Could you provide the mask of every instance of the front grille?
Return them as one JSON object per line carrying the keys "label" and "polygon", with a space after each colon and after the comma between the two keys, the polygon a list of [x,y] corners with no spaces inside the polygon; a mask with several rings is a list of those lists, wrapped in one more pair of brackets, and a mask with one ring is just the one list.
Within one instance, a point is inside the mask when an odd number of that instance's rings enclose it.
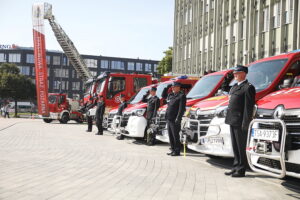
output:
{"label": "front grille", "polygon": [[109,129],[110,128],[114,117],[116,114],[117,113],[109,113],[108,116],[107,120],[108,124]]}
{"label": "front grille", "polygon": [[[286,123],[287,137],[286,142],[286,146],[288,150],[296,150],[300,149],[300,118],[299,116],[294,114],[295,115],[284,115],[283,119],[282,120]],[[274,110],[259,109],[258,112],[260,117],[257,118],[264,119],[273,119],[273,116]],[[281,125],[277,123],[259,123],[259,128],[264,129],[277,129],[281,131]],[[281,139],[281,135],[280,133],[280,137]]]}
{"label": "front grille", "polygon": [[193,131],[198,131],[198,124],[199,122],[200,136],[204,136],[206,135],[208,130],[208,126],[213,118],[214,118],[214,115],[212,114],[206,114],[204,115],[192,115],[191,114],[190,119],[196,119],[199,121],[197,122],[190,122],[190,126],[189,128]]}
{"label": "front grille", "polygon": [[[276,169],[277,169],[281,170],[281,166],[279,161],[277,160],[275,160],[267,158],[262,158],[262,157],[258,159],[258,164],[259,164]],[[290,172],[299,173],[300,173],[300,166],[299,164],[289,163],[286,162],[285,165],[286,163],[286,171]]]}
{"label": "front grille", "polygon": [[163,129],[167,126],[166,125],[165,113],[160,113],[158,117],[157,124],[159,127],[159,129]]}
{"label": "front grille", "polygon": [[127,125],[128,121],[130,116],[132,115],[130,114],[123,114],[122,119],[122,127],[128,126]]}

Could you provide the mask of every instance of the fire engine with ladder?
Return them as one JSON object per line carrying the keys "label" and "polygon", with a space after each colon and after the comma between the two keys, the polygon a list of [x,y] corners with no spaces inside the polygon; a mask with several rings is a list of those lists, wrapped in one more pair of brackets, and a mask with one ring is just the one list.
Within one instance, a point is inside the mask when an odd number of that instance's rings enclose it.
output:
{"label": "fire engine with ladder", "polygon": [[[95,110],[94,106],[99,96],[103,96],[106,104],[107,108],[111,108],[119,103],[119,98],[120,94],[124,94],[127,101],[138,92],[140,88],[156,82],[152,80],[152,75],[140,74],[129,74],[104,72],[97,77],[93,77],[90,72],[84,61],[80,55],[72,41],[57,22],[52,12],[52,5],[48,3],[35,3],[32,10],[33,28],[34,51],[36,76],[36,83],[38,106],[39,115],[46,123],[50,123],[53,120],[57,119],[62,123],[66,123],[70,120],[75,120],[78,122],[83,122],[83,116],[82,111],[92,116],[95,114]],[[80,106],[79,99],[75,100],[67,98],[66,94],[56,93],[50,93],[48,96],[48,83],[45,40],[44,27],[44,19],[48,20],[57,40],[70,62],[85,85],[85,90],[83,102],[83,110]]]}

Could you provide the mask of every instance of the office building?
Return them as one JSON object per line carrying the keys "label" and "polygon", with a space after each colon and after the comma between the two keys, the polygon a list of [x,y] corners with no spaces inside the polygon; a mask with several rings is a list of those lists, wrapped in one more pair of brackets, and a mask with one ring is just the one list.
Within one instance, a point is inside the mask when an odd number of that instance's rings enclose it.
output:
{"label": "office building", "polygon": [[173,66],[172,70],[174,74],[193,74],[203,75],[204,71],[213,70],[220,70],[229,68],[237,64],[247,64],[259,59],[276,55],[300,48],[300,19],[299,0],[175,0],[174,25],[174,43],[173,47],[174,51]]}

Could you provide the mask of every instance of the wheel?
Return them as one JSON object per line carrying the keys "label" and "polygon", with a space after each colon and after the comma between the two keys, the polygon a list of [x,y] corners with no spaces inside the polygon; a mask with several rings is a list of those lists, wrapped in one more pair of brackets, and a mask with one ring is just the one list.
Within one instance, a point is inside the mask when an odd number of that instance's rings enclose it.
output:
{"label": "wheel", "polygon": [[69,115],[65,113],[65,115],[64,113],[59,121],[61,122],[59,123],[66,124],[69,120]]}
{"label": "wheel", "polygon": [[44,119],[42,120],[46,123],[50,123],[54,120],[50,119]]}

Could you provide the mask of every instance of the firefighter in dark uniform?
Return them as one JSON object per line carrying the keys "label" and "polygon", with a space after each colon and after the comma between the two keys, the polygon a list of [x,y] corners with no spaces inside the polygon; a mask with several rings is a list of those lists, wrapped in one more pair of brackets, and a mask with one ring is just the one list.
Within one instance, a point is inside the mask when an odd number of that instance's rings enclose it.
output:
{"label": "firefighter in dark uniform", "polygon": [[231,171],[225,173],[226,175],[230,175],[233,177],[244,177],[247,165],[246,154],[246,148],[247,134],[248,128],[253,116],[253,112],[255,103],[255,97],[256,93],[255,88],[252,84],[247,81],[246,76],[248,72],[248,68],[241,65],[237,65],[234,69],[234,77],[237,82],[235,85],[233,85],[229,93],[229,102],[227,114],[225,119],[225,123],[230,125],[230,129],[232,145],[234,157],[233,167]]}
{"label": "firefighter in dark uniform", "polygon": [[[147,104],[147,109],[146,116],[147,124],[147,128],[149,128],[151,123],[153,123],[155,116],[156,118],[157,111],[160,106],[160,100],[156,95],[157,88],[155,87],[153,87],[150,89],[150,93],[151,97],[149,98],[147,98],[149,94],[149,92],[146,93],[143,97],[142,102],[148,103]],[[155,142],[155,134],[151,134],[153,135],[147,135],[147,144],[149,145],[153,145]]]}
{"label": "firefighter in dark uniform", "polygon": [[172,93],[170,93],[167,99],[168,105],[166,112],[167,127],[168,131],[171,148],[171,152],[166,154],[168,155],[175,156],[179,156],[180,154],[181,145],[180,141],[180,137],[179,133],[181,128],[181,121],[183,116],[185,112],[186,102],[186,98],[185,94],[181,90],[181,84],[177,82],[174,82],[172,86]]}
{"label": "firefighter in dark uniform", "polygon": [[[120,97],[120,103],[118,107],[118,110],[116,115],[122,116],[123,112],[123,110],[127,107],[127,103],[125,99],[125,95],[123,94],[121,94]],[[117,136],[117,139],[120,140],[124,139],[124,135],[121,135]],[[122,121],[120,121],[122,127],[123,126],[124,126]]]}
{"label": "firefighter in dark uniform", "polygon": [[103,96],[100,96],[99,98],[99,102],[97,103],[97,107],[95,117],[96,121],[96,125],[98,129],[98,133],[97,131],[96,135],[103,135],[103,116],[105,112],[105,105],[104,101]]}
{"label": "firefighter in dark uniform", "polygon": [[[86,116],[87,118],[88,130],[85,131],[87,132],[92,132],[93,122],[93,117],[88,114]],[[92,108],[97,105],[98,98],[97,97],[93,99],[91,98],[92,103],[90,105],[86,106],[86,110],[87,112]]]}

